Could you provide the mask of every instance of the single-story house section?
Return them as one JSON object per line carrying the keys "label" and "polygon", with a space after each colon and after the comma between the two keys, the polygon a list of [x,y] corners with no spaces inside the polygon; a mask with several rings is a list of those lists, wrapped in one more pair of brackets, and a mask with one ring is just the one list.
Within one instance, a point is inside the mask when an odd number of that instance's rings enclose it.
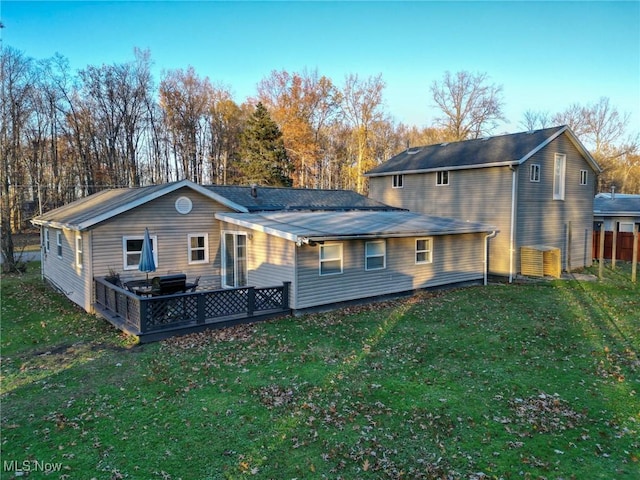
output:
{"label": "single-story house section", "polygon": [[[107,190],[76,201],[35,218],[32,222],[42,229],[42,276],[88,312],[101,311],[97,306],[96,291],[99,280],[116,272],[123,283],[145,279],[146,273],[138,270],[145,228],[149,231],[156,268],[149,276],[183,273],[189,282],[199,277],[198,292],[255,287],[260,288],[287,285],[289,308],[298,310],[424,288],[464,282],[482,282],[485,277],[487,238],[494,235],[495,228],[485,224],[434,217],[388,206],[351,191],[232,186],[203,186],[184,180],[163,185]],[[132,294],[121,289],[128,302],[134,300]]]}
{"label": "single-story house section", "polygon": [[604,222],[605,227],[605,231],[614,231],[614,223],[618,222],[618,231],[621,232],[633,233],[635,224],[640,224],[640,195],[630,194],[621,194],[613,193],[600,193],[595,197],[594,204],[594,222],[599,223]]}
{"label": "single-story house section", "polygon": [[222,212],[214,216],[221,221],[221,230],[229,235],[247,235],[251,251],[248,268],[248,282],[257,286],[281,282],[291,282],[290,301],[294,311],[318,306],[465,282],[481,282],[486,279],[486,240],[496,232],[494,228],[483,224],[430,216],[393,209],[385,211],[335,211],[269,212],[249,214]]}

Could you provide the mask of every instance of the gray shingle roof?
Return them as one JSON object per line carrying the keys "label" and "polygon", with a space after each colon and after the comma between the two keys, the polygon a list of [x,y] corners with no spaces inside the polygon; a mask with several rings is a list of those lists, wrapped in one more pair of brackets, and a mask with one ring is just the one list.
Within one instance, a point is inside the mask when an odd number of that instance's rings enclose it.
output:
{"label": "gray shingle roof", "polygon": [[216,213],[217,219],[300,243],[311,241],[335,240],[361,238],[412,237],[439,235],[493,232],[496,228],[486,224],[432,216],[406,211],[334,211],[312,212],[282,212],[242,213]]}
{"label": "gray shingle roof", "polygon": [[106,190],[78,200],[53,210],[33,219],[32,222],[37,225],[69,228],[73,230],[83,230],[161,196],[184,187],[190,188],[238,212],[278,211],[289,210],[383,210],[396,211],[401,209],[390,207],[351,191],[341,190],[322,190],[257,187],[257,196],[252,196],[251,187],[235,186],[201,186],[186,180],[166,184],[135,188],[123,188]]}
{"label": "gray shingle roof", "polygon": [[365,176],[374,176],[431,171],[485,167],[495,165],[506,165],[524,162],[534,153],[564,132],[568,132],[571,139],[593,165],[595,169],[599,171],[597,164],[567,126],[557,126],[551,128],[490,137],[486,138],[409,148],[368,172]]}
{"label": "gray shingle roof", "polygon": [[594,199],[594,213],[601,215],[634,216],[640,216],[640,195],[626,195],[616,194],[615,198],[610,198],[598,196]]}
{"label": "gray shingle roof", "polygon": [[398,210],[352,191],[341,190],[305,189],[266,187],[259,186],[255,189],[256,197],[252,196],[252,187],[246,186],[225,186],[213,185],[204,187],[246,208],[251,212],[264,211],[303,210]]}

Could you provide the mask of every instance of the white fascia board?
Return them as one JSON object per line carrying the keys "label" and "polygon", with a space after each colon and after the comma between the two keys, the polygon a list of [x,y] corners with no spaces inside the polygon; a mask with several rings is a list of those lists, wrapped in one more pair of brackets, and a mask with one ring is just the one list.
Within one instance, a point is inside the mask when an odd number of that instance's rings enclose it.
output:
{"label": "white fascia board", "polygon": [[534,155],[543,148],[545,147],[558,137],[569,128],[565,126],[552,135],[529,152],[516,163],[522,164]]}
{"label": "white fascia board", "polygon": [[59,229],[62,230],[80,231],[84,230],[78,227],[78,225],[74,225],[68,224],[52,221],[40,221],[36,219],[32,219],[31,222],[32,224],[49,228]]}
{"label": "white fascia board", "polygon": [[247,220],[227,216],[223,213],[215,213],[215,219],[234,225],[250,229],[251,230],[260,232],[294,242],[298,242],[301,238],[299,236],[291,233],[257,224]]}
{"label": "white fascia board", "polygon": [[416,174],[433,172],[444,171],[466,170],[496,167],[516,165],[519,161],[503,161],[499,162],[495,162],[462,166],[454,166],[434,168],[427,169],[405,170],[371,174],[369,173],[364,174],[365,177],[378,177],[394,175]]}

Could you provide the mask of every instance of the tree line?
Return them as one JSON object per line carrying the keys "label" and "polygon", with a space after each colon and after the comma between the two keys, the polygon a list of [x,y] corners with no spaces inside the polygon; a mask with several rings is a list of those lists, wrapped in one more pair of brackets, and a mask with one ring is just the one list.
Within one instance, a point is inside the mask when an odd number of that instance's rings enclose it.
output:
{"label": "tree line", "polygon": [[[349,73],[340,84],[312,69],[300,72],[274,71],[257,83],[256,95],[240,104],[234,101],[231,89],[199,75],[193,67],[164,71],[157,84],[151,72],[152,62],[149,50],[134,49],[131,61],[72,70],[67,59],[60,54],[48,59],[34,59],[11,47],[3,45],[0,52],[0,142],[2,198],[3,255],[6,233],[22,226],[32,216],[106,188],[131,187],[169,182],[185,178],[201,184],[260,184],[314,188],[351,189],[366,194],[367,186],[363,173],[408,147],[491,135],[505,119],[502,86],[493,84],[486,73],[447,72],[416,99],[426,107],[431,103],[440,114],[429,127],[420,127],[394,122],[384,106],[385,83],[381,75],[364,77]],[[568,123],[605,169],[599,189],[606,190],[615,184],[618,192],[640,192],[640,160],[637,153],[638,139],[624,136],[630,116],[621,113],[604,97],[589,105],[573,105],[559,113],[526,111],[520,125],[526,130]]]}

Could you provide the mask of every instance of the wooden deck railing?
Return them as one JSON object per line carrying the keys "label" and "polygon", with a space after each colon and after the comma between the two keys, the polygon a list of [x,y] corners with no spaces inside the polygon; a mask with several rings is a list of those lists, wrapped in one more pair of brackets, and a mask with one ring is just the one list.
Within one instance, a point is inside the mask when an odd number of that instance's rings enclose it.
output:
{"label": "wooden deck railing", "polygon": [[284,282],[282,286],[272,287],[244,287],[231,289],[198,291],[189,293],[145,297],[137,295],[107,281],[102,277],[95,277],[94,281],[96,310],[120,328],[139,336],[191,328],[216,323],[226,322],[269,314],[283,313],[289,311],[289,290],[290,282]]}

